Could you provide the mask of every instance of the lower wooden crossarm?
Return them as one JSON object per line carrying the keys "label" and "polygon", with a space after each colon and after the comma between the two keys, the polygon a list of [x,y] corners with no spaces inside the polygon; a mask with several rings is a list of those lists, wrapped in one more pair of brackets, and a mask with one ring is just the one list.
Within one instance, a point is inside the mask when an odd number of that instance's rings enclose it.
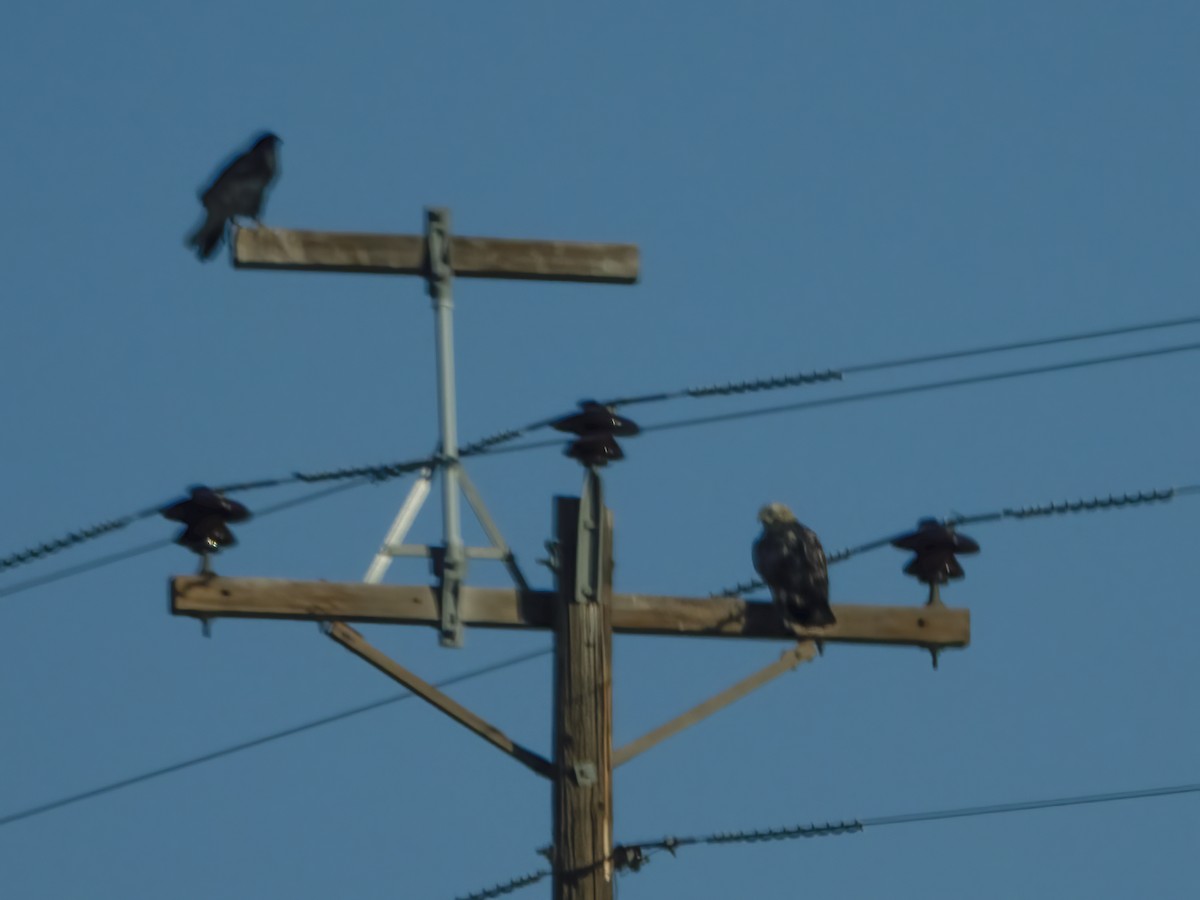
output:
{"label": "lower wooden crossarm", "polygon": [[613,752],[613,766],[617,767],[652,747],[729,705],[779,676],[814,658],[817,652],[813,641],[803,641],[783,653],[778,660],[672,720]]}
{"label": "lower wooden crossarm", "polygon": [[517,743],[502,732],[446,695],[438,689],[398,664],[369,643],[359,632],[341,622],[332,622],[328,629],[329,636],[377,669],[403,685],[414,694],[465,726],[538,774],[548,778],[553,778],[553,766],[547,759]]}

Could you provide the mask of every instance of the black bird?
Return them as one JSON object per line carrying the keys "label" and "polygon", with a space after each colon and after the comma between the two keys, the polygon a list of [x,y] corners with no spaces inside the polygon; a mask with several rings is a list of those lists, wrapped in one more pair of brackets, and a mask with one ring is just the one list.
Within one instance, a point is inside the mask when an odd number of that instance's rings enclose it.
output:
{"label": "black bird", "polygon": [[187,238],[187,245],[195,248],[199,258],[204,261],[211,257],[223,239],[227,223],[238,217],[250,218],[260,225],[259,218],[268,189],[278,173],[278,147],[281,141],[274,133],[266,132],[259,136],[251,148],[232,160],[199,195],[206,212],[204,222]]}
{"label": "black bird", "polygon": [[778,502],[763,506],[758,515],[764,530],[753,546],[753,561],[756,570],[770,590],[774,601],[784,621],[790,625],[811,626],[825,626],[835,623],[836,619],[829,605],[829,584],[826,556],[815,533],[800,523],[788,507]]}

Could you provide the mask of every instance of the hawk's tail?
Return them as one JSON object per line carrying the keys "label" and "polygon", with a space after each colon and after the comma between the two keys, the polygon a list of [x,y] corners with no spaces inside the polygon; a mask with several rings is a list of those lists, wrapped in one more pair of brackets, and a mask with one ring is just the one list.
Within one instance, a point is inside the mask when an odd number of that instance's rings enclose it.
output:
{"label": "hawk's tail", "polygon": [[836,619],[827,601],[822,604],[812,605],[806,609],[805,620],[805,624],[811,626],[828,626],[836,623]]}
{"label": "hawk's tail", "polygon": [[807,598],[800,594],[791,594],[786,597],[784,606],[786,610],[785,618],[804,627],[822,627],[835,624],[836,620],[827,600]]}
{"label": "hawk's tail", "polygon": [[186,240],[186,246],[195,248],[199,260],[207,260],[215,253],[223,238],[226,224],[224,218],[216,218],[210,212],[201,224]]}

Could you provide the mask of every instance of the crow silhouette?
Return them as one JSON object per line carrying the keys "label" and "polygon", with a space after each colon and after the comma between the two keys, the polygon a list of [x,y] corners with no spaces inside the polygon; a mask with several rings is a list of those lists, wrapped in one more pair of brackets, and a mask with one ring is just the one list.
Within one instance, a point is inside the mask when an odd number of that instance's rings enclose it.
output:
{"label": "crow silhouette", "polygon": [[273,133],[265,132],[258,138],[250,149],[234,158],[199,195],[205,209],[205,219],[187,239],[187,246],[195,248],[198,258],[205,261],[212,256],[223,240],[227,224],[237,217],[250,218],[258,224],[267,191],[278,174],[278,150],[281,140]]}

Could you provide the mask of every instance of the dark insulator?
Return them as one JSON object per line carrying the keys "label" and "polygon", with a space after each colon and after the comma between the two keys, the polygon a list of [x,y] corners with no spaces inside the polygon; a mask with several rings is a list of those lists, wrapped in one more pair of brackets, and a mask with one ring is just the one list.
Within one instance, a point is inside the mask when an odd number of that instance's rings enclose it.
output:
{"label": "dark insulator", "polygon": [[236,539],[228,527],[228,523],[245,521],[252,515],[244,505],[232,500],[205,486],[195,486],[190,489],[189,496],[163,508],[160,513],[166,519],[183,523],[186,527],[177,537],[175,542],[200,555],[205,555],[236,544]]}
{"label": "dark insulator", "polygon": [[957,554],[973,554],[979,552],[979,546],[976,541],[955,531],[952,527],[934,518],[924,518],[919,521],[917,529],[893,540],[891,544],[897,548],[911,550],[915,554],[905,566],[904,572],[927,584],[945,584],[952,579],[961,579],[966,575],[956,557]]}
{"label": "dark insulator", "polygon": [[592,434],[583,436],[571,443],[565,451],[565,455],[578,461],[587,466],[600,467],[612,461],[618,461],[624,458],[624,454],[616,440],[612,436],[604,434]]}
{"label": "dark insulator", "polygon": [[581,411],[556,421],[552,425],[556,430],[581,435],[599,433],[622,437],[637,435],[641,429],[634,422],[616,414],[612,409],[592,400],[585,400],[580,403]]}
{"label": "dark insulator", "polygon": [[581,411],[553,422],[552,426],[557,430],[578,435],[578,439],[569,445],[564,454],[590,467],[599,467],[624,458],[624,454],[615,438],[636,435],[641,430],[634,422],[616,414],[614,410],[592,400],[580,402]]}

